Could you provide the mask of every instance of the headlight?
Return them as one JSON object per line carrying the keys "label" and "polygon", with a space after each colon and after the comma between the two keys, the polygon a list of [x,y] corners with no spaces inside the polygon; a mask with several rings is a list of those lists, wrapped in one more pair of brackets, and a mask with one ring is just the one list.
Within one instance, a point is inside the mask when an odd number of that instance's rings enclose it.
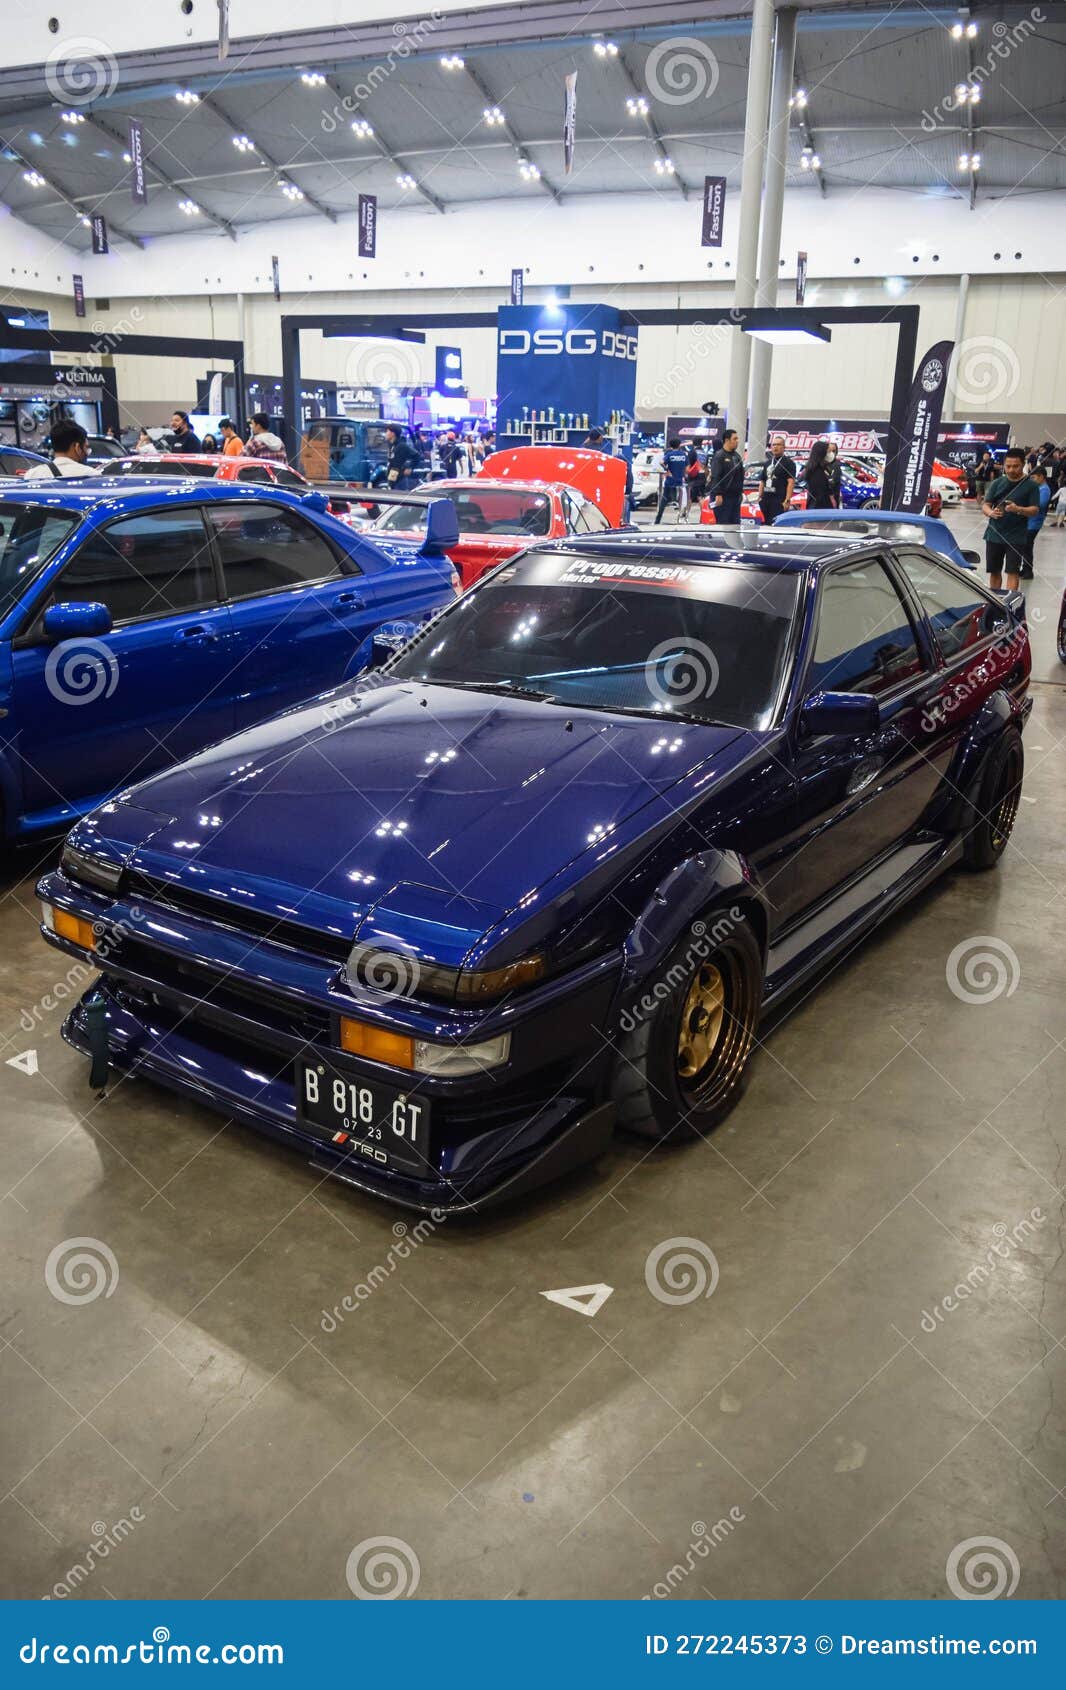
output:
{"label": "headlight", "polygon": [[448,1076],[469,1075],[502,1065],[510,1055],[510,1032],[489,1039],[457,1045],[445,1045],[419,1039],[343,1016],[340,1021],[340,1046],[349,1053],[420,1073]]}
{"label": "headlight", "polygon": [[60,862],[60,870],[67,877],[102,890],[114,893],[118,891],[123,873],[123,865],[117,865],[73,847],[69,843],[64,846]]}
{"label": "headlight", "polygon": [[392,954],[372,945],[355,944],[349,955],[345,970],[349,982],[400,993],[406,996],[464,1003],[480,1003],[505,996],[509,992],[530,984],[544,977],[547,971],[547,959],[544,953],[533,953],[501,968],[490,970],[459,970],[420,961],[404,952],[396,954],[396,985],[388,971]]}

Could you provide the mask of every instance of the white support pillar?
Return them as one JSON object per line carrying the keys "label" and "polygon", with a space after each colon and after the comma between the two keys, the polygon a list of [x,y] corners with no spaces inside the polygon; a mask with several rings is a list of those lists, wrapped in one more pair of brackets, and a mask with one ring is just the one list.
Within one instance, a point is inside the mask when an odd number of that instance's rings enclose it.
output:
{"label": "white support pillar", "polygon": [[[777,12],[763,198],[758,280],[755,303],[760,307],[777,305],[784,195],[796,42],[797,12],[790,8]],[[773,346],[758,340],[753,342],[750,415],[751,457],[758,458],[764,455],[768,422]]]}
{"label": "white support pillar", "polygon": [[[769,103],[774,13],[773,0],[753,0],[740,199],[734,303],[737,307],[752,306],[755,301],[760,207]],[[733,330],[728,397],[728,422],[739,434],[742,449],[746,438],[751,341],[743,331]]]}

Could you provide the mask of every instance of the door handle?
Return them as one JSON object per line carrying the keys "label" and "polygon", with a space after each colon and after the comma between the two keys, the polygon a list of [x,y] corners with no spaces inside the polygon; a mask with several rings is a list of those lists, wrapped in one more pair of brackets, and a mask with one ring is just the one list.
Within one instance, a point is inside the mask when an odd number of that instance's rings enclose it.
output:
{"label": "door handle", "polygon": [[353,592],[346,592],[339,595],[335,601],[338,607],[351,608],[361,610],[365,608],[365,601]]}
{"label": "door handle", "polygon": [[175,637],[176,643],[186,642],[191,643],[215,643],[218,637],[216,633],[204,625],[193,625],[180,630]]}

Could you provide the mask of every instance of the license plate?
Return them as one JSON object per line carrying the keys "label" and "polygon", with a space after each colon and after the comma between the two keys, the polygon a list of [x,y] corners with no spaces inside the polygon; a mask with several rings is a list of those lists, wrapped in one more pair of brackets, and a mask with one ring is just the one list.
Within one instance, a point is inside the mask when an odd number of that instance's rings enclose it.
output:
{"label": "license plate", "polygon": [[427,1099],[381,1082],[345,1074],[324,1063],[300,1063],[296,1073],[296,1104],[300,1125],[344,1154],[382,1166],[423,1173],[432,1172],[429,1160],[430,1105]]}

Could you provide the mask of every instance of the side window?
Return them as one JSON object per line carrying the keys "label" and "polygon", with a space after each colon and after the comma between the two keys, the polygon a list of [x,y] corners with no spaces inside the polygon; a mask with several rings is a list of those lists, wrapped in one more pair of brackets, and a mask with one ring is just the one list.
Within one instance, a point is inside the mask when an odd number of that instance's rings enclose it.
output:
{"label": "side window", "polygon": [[1011,622],[1007,612],[973,583],[962,579],[952,571],[923,553],[900,550],[897,555],[902,568],[928,615],[945,658],[950,659],[993,632],[1005,630]]}
{"label": "side window", "polygon": [[824,578],[821,589],[814,656],[807,689],[882,694],[921,671],[922,665],[911,620],[890,575],[881,563],[873,560],[847,569],[832,572]]}
{"label": "side window", "polygon": [[287,468],[278,468],[275,472],[275,481],[279,486],[303,491],[307,491],[307,482],[300,476]]}
{"label": "side window", "polygon": [[228,597],[236,599],[329,579],[341,574],[338,559],[322,535],[301,516],[281,506],[235,499],[213,503],[207,514],[216,535]]}
{"label": "side window", "polygon": [[598,506],[586,499],[582,501],[582,508],[586,524],[589,532],[599,532],[609,529],[610,525]]}
{"label": "side window", "polygon": [[152,510],[118,520],[90,534],[64,570],[54,592],[54,602],[93,601],[106,604],[116,624],[188,611],[216,601],[215,579],[209,542],[198,505]]}
{"label": "side window", "polygon": [[588,527],[583,515],[580,503],[568,490],[563,490],[561,494],[567,530],[572,533],[581,533],[588,532]]}
{"label": "side window", "polygon": [[261,466],[247,466],[238,470],[237,479],[243,482],[250,482],[261,485],[273,485],[273,478],[267,469]]}

